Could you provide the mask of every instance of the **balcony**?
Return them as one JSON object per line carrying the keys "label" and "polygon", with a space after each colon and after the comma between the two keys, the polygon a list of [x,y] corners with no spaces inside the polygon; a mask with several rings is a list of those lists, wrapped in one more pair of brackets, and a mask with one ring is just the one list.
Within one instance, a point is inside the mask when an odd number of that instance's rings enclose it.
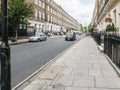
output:
{"label": "balcony", "polygon": [[113,9],[116,5],[120,3],[120,0],[109,0],[109,3],[106,5],[105,10],[106,11],[108,12]]}
{"label": "balcony", "polygon": [[105,10],[105,8],[107,5],[109,1],[110,0],[105,0],[105,2],[103,6],[98,15],[97,20],[101,19],[100,18],[103,14]]}
{"label": "balcony", "polygon": [[101,10],[100,9],[100,13],[99,13],[97,18],[98,22],[98,24],[101,20],[102,19],[106,16],[106,14],[112,10],[116,5],[120,3],[120,0],[105,0],[105,2]]}

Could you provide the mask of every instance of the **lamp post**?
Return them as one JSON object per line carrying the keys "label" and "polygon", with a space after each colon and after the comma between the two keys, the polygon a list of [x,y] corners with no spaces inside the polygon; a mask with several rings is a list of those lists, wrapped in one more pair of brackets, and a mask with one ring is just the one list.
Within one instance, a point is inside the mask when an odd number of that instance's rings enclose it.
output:
{"label": "lamp post", "polygon": [[8,43],[8,24],[7,26],[8,22],[7,7],[8,0],[1,0],[1,3],[2,7],[1,5],[2,9],[2,42],[0,46],[0,54],[1,68],[1,88],[0,86],[1,90],[11,90],[11,68],[10,64],[11,66],[10,61],[10,47]]}

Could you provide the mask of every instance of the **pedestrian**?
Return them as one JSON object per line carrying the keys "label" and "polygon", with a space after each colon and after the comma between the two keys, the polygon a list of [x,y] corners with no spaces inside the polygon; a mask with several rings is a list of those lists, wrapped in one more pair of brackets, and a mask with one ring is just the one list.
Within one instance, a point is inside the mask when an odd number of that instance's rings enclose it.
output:
{"label": "pedestrian", "polygon": [[48,37],[52,36],[51,35],[50,31],[48,34]]}

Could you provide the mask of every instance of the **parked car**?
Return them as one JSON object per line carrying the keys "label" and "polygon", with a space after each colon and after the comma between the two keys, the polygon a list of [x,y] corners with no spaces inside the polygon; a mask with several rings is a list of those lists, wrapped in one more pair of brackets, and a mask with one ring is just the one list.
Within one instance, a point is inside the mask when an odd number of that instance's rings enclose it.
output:
{"label": "parked car", "polygon": [[31,36],[29,39],[29,42],[36,42],[43,41],[47,40],[47,36],[43,33],[39,33],[41,34],[36,34],[35,36]]}
{"label": "parked car", "polygon": [[65,39],[66,41],[71,40],[76,40],[76,34],[73,32],[68,32],[66,35]]}
{"label": "parked car", "polygon": [[84,33],[80,32],[79,31],[79,35],[82,35]]}

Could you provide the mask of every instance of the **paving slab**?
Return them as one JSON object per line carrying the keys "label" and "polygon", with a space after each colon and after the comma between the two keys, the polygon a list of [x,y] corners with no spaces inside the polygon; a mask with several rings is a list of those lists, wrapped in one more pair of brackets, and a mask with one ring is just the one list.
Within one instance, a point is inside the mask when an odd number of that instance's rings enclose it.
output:
{"label": "paving slab", "polygon": [[43,85],[33,85],[31,84],[29,85],[25,88],[22,90],[41,90],[43,87]]}
{"label": "paving slab", "polygon": [[89,90],[89,88],[77,87],[66,87],[65,90]]}
{"label": "paving slab", "polygon": [[112,68],[111,65],[109,65],[108,61],[106,64],[100,63],[94,63],[93,66],[94,69],[98,69],[109,70],[113,70],[113,66]]}
{"label": "paving slab", "polygon": [[46,70],[46,71],[41,74],[39,78],[44,79],[49,79],[50,80],[54,79],[63,68],[64,67],[56,66],[52,67],[54,66],[51,67]]}
{"label": "paving slab", "polygon": [[120,89],[120,78],[118,77],[95,77],[95,82],[96,80],[95,84],[96,82],[96,87],[103,88],[109,88],[116,89]]}
{"label": "paving slab", "polygon": [[81,63],[83,64],[80,63],[78,67],[81,69],[92,69],[93,67],[93,65],[89,63]]}
{"label": "paving slab", "polygon": [[76,75],[79,76],[88,76],[89,74],[87,73],[89,73],[88,69],[73,69],[71,75],[76,76]]}
{"label": "paving slab", "polygon": [[99,70],[95,69],[89,69],[89,76],[96,76],[94,77],[98,76],[102,76],[102,72],[99,68]]}
{"label": "paving slab", "polygon": [[69,75],[67,76],[71,75],[72,71],[72,68],[65,68],[63,72],[61,73],[64,75]]}
{"label": "paving slab", "polygon": [[115,70],[111,69],[113,70],[108,69],[110,70],[102,70],[102,72],[103,76],[108,77],[106,76],[110,77],[108,76],[114,77],[116,77],[114,76],[118,77],[117,72],[116,74]]}
{"label": "paving slab", "polygon": [[41,90],[66,90],[64,89],[65,87],[61,85],[54,85],[52,86],[48,86],[45,88]]}
{"label": "paving slab", "polygon": [[43,79],[39,79],[41,80],[38,79],[36,80],[35,80],[30,84],[35,85],[49,85],[52,81],[53,80]]}
{"label": "paving slab", "polygon": [[51,85],[57,85],[68,86],[72,86],[73,80],[74,80],[74,76],[68,76],[70,77],[66,76],[63,75],[59,77],[54,80]]}
{"label": "paving slab", "polygon": [[104,88],[91,88],[88,90],[120,90],[120,89],[116,89]]}
{"label": "paving slab", "polygon": [[94,87],[95,87],[94,77],[78,77],[77,79],[76,77],[73,83],[73,86],[84,87],[89,87],[87,88]]}

